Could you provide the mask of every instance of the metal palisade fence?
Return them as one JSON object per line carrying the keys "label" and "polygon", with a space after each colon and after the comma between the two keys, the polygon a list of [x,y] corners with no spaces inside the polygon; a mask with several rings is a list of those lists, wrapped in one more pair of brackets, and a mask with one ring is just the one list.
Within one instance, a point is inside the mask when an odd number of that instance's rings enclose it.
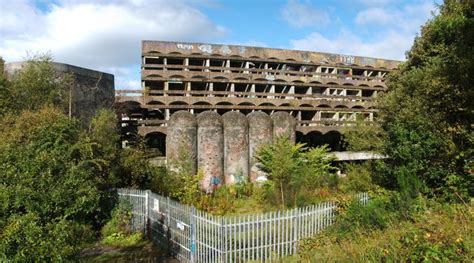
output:
{"label": "metal palisade fence", "polygon": [[[335,204],[330,202],[282,211],[225,217],[217,216],[198,210],[191,206],[181,204],[166,197],[155,194],[147,190],[118,189],[119,201],[128,201],[132,206],[132,226],[135,231],[141,231],[156,242],[169,247],[175,257],[184,262],[245,262],[251,260],[268,262],[286,255],[291,255],[297,251],[298,241],[313,236],[333,223],[335,216]],[[370,200],[367,193],[356,194],[356,199],[365,204]]]}

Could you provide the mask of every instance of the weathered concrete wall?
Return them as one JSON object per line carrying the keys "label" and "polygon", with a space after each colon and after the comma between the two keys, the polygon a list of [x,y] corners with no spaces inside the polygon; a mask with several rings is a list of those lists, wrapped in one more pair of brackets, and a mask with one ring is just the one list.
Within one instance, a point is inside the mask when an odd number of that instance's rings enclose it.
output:
{"label": "weathered concrete wall", "polygon": [[[196,168],[197,156],[197,123],[194,115],[187,111],[179,111],[170,116],[167,129],[168,133],[166,141],[167,156],[167,164],[170,169],[175,170],[181,163],[183,161],[188,161],[191,167],[191,172],[193,175],[197,172]],[[185,160],[181,159],[186,158]]]}
{"label": "weathered concrete wall", "polygon": [[250,178],[250,182],[256,182],[258,178],[260,180],[266,178],[266,174],[258,168],[258,163],[255,157],[256,153],[261,146],[267,144],[271,144],[273,140],[273,122],[269,115],[261,111],[256,111],[247,115],[248,120],[249,124],[249,156]]}
{"label": "weathered concrete wall", "polygon": [[225,184],[231,184],[244,182],[248,182],[249,153],[248,121],[244,114],[235,111],[225,113],[222,117],[224,130],[224,180]]}
{"label": "weathered concrete wall", "polygon": [[[82,120],[86,125],[98,110],[103,108],[112,109],[113,106],[115,93],[114,88],[114,75],[102,72],[62,63],[51,62],[59,77],[64,74],[71,73],[75,80],[75,85],[72,91],[72,115]],[[8,74],[12,74],[26,65],[26,62],[14,62],[12,63],[6,63],[5,69]]]}
{"label": "weathered concrete wall", "polygon": [[223,163],[224,155],[223,144],[224,146],[223,131],[223,126],[221,116],[215,112],[209,111],[201,112],[197,117],[198,129],[198,140],[197,138],[198,146],[198,169],[204,171],[204,177],[201,182],[201,189],[206,192],[210,192],[223,183],[224,164]]}
{"label": "weathered concrete wall", "polygon": [[295,132],[296,128],[296,122],[295,118],[288,113],[286,112],[280,111],[272,114],[271,117],[273,121],[273,135],[274,139],[284,136],[289,138],[291,141],[295,142],[296,136]]}

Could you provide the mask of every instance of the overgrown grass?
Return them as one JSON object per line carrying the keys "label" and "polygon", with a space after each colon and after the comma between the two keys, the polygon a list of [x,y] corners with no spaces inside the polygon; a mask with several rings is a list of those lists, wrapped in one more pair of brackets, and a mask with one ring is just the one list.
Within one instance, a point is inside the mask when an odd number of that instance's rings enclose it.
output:
{"label": "overgrown grass", "polygon": [[470,262],[474,261],[473,218],[473,204],[467,206],[458,204],[441,204],[421,198],[410,217],[404,219],[404,213],[396,212],[387,200],[377,199],[364,208],[357,205],[351,206],[339,218],[335,225],[316,237],[301,242],[299,254],[282,260],[284,262],[422,262]]}

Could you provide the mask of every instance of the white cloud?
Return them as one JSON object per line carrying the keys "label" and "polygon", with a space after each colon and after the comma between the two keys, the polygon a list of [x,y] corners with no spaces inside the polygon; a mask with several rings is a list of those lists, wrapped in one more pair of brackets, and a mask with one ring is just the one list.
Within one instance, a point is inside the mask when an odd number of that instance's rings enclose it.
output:
{"label": "white cloud", "polygon": [[[428,1],[420,4],[409,4],[399,7],[392,7],[389,5],[381,7],[370,7],[359,12],[355,19],[355,24],[352,31],[345,29],[339,30],[337,35],[333,37],[327,37],[318,32],[313,32],[300,39],[295,39],[290,41],[292,48],[325,52],[347,54],[401,60],[405,59],[405,52],[410,49],[415,36],[419,31],[421,26],[431,17],[431,11],[436,10],[432,2]],[[370,35],[359,34],[356,32],[363,30],[357,26],[364,27],[371,27],[369,31]],[[380,4],[385,4],[389,1],[380,1]]]}
{"label": "white cloud", "polygon": [[[56,61],[108,71],[112,73],[121,74],[119,68],[129,70],[130,65],[137,65],[139,71],[141,40],[147,39],[152,40],[201,41],[218,38],[225,34],[225,29],[215,24],[194,6],[184,1],[178,0],[165,0],[145,1],[141,0],[93,1],[79,1],[65,0],[56,5],[48,6],[49,11],[42,11],[31,2],[24,0],[11,1],[5,0],[0,0],[0,55],[7,61],[23,60],[27,51],[44,53],[50,51]],[[117,86],[126,86],[131,85],[122,76],[116,76]],[[133,77],[133,81],[137,80],[137,76]]]}
{"label": "white cloud", "polygon": [[355,23],[362,25],[374,24],[378,26],[389,26],[412,32],[416,32],[419,31],[419,27],[431,16],[431,11],[436,10],[432,1],[427,1],[417,4],[411,4],[400,7],[390,5],[382,7],[370,7],[359,12],[356,16]]}
{"label": "white cloud", "polygon": [[384,35],[372,41],[366,41],[358,36],[347,30],[342,30],[336,38],[329,38],[325,37],[319,33],[314,32],[301,39],[290,41],[292,48],[302,50],[309,50],[321,52],[335,53],[382,58],[388,59],[403,60],[405,51],[408,50],[412,43],[412,39],[395,31],[391,31]]}
{"label": "white cloud", "polygon": [[296,0],[289,0],[286,5],[283,6],[281,10],[281,14],[284,20],[288,22],[291,25],[299,28],[307,26],[314,26],[321,23],[326,23],[330,20],[328,14],[322,11],[316,9],[307,3],[301,3]]}

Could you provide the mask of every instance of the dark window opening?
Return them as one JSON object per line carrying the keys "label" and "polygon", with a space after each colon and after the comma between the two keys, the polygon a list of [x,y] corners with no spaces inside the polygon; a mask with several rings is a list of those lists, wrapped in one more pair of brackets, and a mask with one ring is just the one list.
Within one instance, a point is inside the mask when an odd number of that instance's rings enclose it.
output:
{"label": "dark window opening", "polygon": [[169,87],[168,85],[169,91],[179,91],[181,92],[170,93],[171,96],[184,96],[185,86],[183,82],[169,82]]}
{"label": "dark window opening", "polygon": [[208,87],[209,83],[203,82],[192,82],[191,85],[191,90],[192,96],[200,97],[203,96],[207,96],[207,94],[203,93],[194,93],[194,91],[203,92],[208,90]]}
{"label": "dark window opening", "polygon": [[346,95],[349,96],[358,96],[359,92],[359,90],[346,90]]}
{"label": "dark window opening", "polygon": [[145,57],[145,64],[158,64],[162,65],[163,63],[163,58],[153,58]]}
{"label": "dark window opening", "polygon": [[167,61],[167,65],[184,65],[184,61],[183,59],[175,58],[168,58]]}
{"label": "dark window opening", "polygon": [[160,90],[160,91],[164,89],[164,82],[162,81],[145,81],[145,87],[150,89],[150,91],[156,90],[156,91]]}
{"label": "dark window opening", "polygon": [[365,97],[373,97],[374,95],[374,90],[362,90],[362,96]]}

